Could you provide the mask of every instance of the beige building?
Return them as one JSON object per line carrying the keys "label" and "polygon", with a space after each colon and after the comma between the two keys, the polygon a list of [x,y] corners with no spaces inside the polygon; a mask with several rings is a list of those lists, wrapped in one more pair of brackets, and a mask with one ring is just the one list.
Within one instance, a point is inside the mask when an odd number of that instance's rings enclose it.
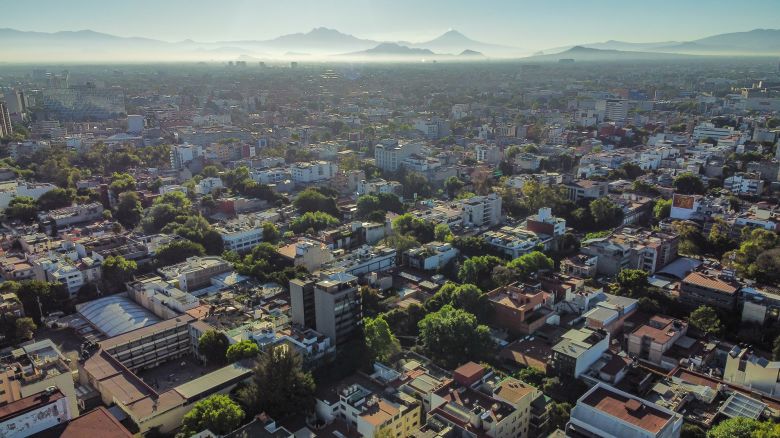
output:
{"label": "beige building", "polygon": [[324,243],[306,238],[301,238],[296,242],[281,247],[277,250],[284,258],[292,262],[294,266],[302,266],[311,272],[318,271],[323,264],[330,262],[334,259],[332,252]]}
{"label": "beige building", "polygon": [[184,262],[159,269],[160,274],[168,280],[177,280],[179,288],[187,293],[210,285],[212,277],[232,270],[232,265],[220,257],[214,256],[206,256],[204,257],[190,257]]}
{"label": "beige building", "polygon": [[755,355],[750,349],[734,346],[727,356],[723,379],[724,381],[749,388],[771,396],[776,396],[780,395],[780,361],[771,361],[763,357]]}

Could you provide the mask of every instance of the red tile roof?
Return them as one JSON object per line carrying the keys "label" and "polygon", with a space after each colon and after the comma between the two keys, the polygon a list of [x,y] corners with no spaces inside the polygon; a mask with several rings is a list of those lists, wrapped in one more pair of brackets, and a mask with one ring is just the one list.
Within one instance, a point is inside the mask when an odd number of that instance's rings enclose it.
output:
{"label": "red tile roof", "polygon": [[640,428],[656,434],[670,421],[671,415],[653,407],[645,404],[635,399],[624,396],[616,392],[609,390],[602,386],[597,388],[582,401],[584,403],[600,411]]}

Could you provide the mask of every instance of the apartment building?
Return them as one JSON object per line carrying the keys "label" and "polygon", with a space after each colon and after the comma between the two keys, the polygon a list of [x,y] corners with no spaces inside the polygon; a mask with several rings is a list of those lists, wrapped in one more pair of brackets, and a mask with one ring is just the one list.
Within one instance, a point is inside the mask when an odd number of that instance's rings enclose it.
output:
{"label": "apartment building", "polygon": [[608,192],[608,183],[605,181],[599,181],[580,179],[562,185],[567,189],[568,198],[575,202],[582,200],[594,200],[606,196]]}
{"label": "apartment building", "polygon": [[458,255],[459,251],[449,243],[435,242],[430,242],[419,247],[410,249],[404,252],[402,256],[402,261],[404,265],[414,269],[418,269],[427,271],[440,269],[446,265]]}
{"label": "apartment building", "polygon": [[296,163],[291,166],[290,171],[292,179],[295,183],[302,184],[317,182],[328,180],[334,177],[338,171],[338,166],[334,163],[326,161],[311,161],[313,162]]}
{"label": "apartment building", "polygon": [[552,367],[558,375],[577,378],[599,360],[609,346],[610,335],[606,331],[584,328],[570,330],[563,335],[558,343],[553,346]]}
{"label": "apartment building", "polygon": [[200,302],[198,298],[173,286],[154,275],[150,275],[139,278],[128,285],[128,294],[134,301],[153,313],[161,319],[166,319],[173,318],[199,306]]}
{"label": "apartment building", "polygon": [[376,145],[374,152],[376,166],[385,171],[396,171],[405,159],[409,157],[413,154],[420,154],[422,151],[422,145],[419,143],[410,143],[400,144],[396,141],[386,141]]}
{"label": "apartment building", "polygon": [[194,291],[207,286],[211,284],[211,279],[217,275],[232,271],[232,265],[220,257],[214,256],[206,256],[202,257],[190,257],[184,262],[174,265],[168,266],[158,269],[161,275],[167,280],[177,280],[179,288],[186,292]]}
{"label": "apartment building", "polygon": [[687,333],[688,323],[681,320],[664,316],[656,315],[650,319],[647,323],[638,327],[627,336],[628,352],[637,357],[648,361],[665,368],[670,369],[677,365],[676,360],[664,358],[664,354],[670,349]]}
{"label": "apartment building", "polygon": [[729,279],[720,278],[715,272],[692,272],[682,279],[679,294],[679,298],[681,303],[693,308],[705,305],[724,310],[731,311],[735,309],[737,304],[737,293],[739,286]]}
{"label": "apartment building", "polygon": [[465,227],[476,227],[474,228],[494,226],[500,224],[503,220],[501,214],[502,203],[501,198],[497,193],[491,193],[484,196],[477,196],[461,201],[460,204],[462,218],[462,222]]}
{"label": "apartment building", "polygon": [[309,272],[314,272],[320,269],[323,264],[333,261],[334,258],[333,253],[323,242],[307,238],[299,238],[297,241],[278,248],[277,252],[283,257],[295,266],[303,266]]}
{"label": "apartment building", "polygon": [[583,395],[577,402],[571,413],[570,420],[566,427],[567,436],[604,437],[668,438],[676,438],[680,436],[683,423],[682,415],[622,391],[603,383],[598,383]]}
{"label": "apartment building", "polygon": [[729,126],[725,126],[721,128],[717,128],[714,124],[705,122],[695,126],[692,134],[692,138],[694,141],[698,141],[710,138],[717,140],[735,135],[735,132],[733,128]]}
{"label": "apartment building", "polygon": [[764,357],[755,354],[749,347],[735,345],[729,352],[726,358],[726,364],[724,370],[723,379],[727,382],[746,387],[764,394],[777,397],[780,393],[780,361],[771,361]]}
{"label": "apartment building", "polygon": [[5,137],[10,136],[13,132],[13,127],[11,122],[10,115],[8,107],[4,101],[0,101],[0,137]]}
{"label": "apartment building", "polygon": [[599,115],[601,120],[618,121],[626,120],[628,116],[628,101],[624,99],[611,98],[607,99],[601,99],[596,101],[595,106],[595,110]]}
{"label": "apartment building", "polygon": [[343,249],[334,251],[335,259],[324,264],[320,269],[336,272],[343,272],[355,276],[359,276],[367,273],[384,271],[393,268],[396,263],[397,251],[393,248],[382,245],[374,247],[368,245],[364,245],[351,252],[345,253]]}
{"label": "apartment building", "polygon": [[218,232],[222,239],[225,250],[241,253],[247,252],[263,241],[263,230],[261,222],[250,216],[240,216],[239,218],[215,225],[214,230]]}
{"label": "apartment building", "polygon": [[337,273],[321,273],[320,278],[294,279],[290,281],[291,311],[293,323],[314,329],[331,338],[334,344],[338,346],[349,340],[353,332],[362,322],[362,308],[357,286],[357,277],[343,272]]}
{"label": "apartment building", "polygon": [[552,306],[554,297],[537,286],[516,283],[498,288],[488,293],[487,296],[494,311],[492,324],[506,330],[513,336],[527,335],[533,333],[547,322],[548,318],[554,314]]}
{"label": "apartment building", "polygon": [[96,202],[71,206],[45,212],[39,214],[39,219],[43,222],[48,221],[52,221],[56,227],[60,228],[83,223],[96,221],[103,218],[103,205]]}
{"label": "apartment building", "polygon": [[7,181],[3,182],[0,182],[0,209],[6,209],[14,198],[23,196],[30,197],[36,200],[46,193],[56,188],[55,185],[47,183],[35,183],[19,181]]}
{"label": "apartment building", "polygon": [[10,437],[24,437],[48,434],[47,431],[69,421],[78,415],[78,411],[71,411],[69,397],[56,388],[52,390],[44,390],[26,397],[19,398],[4,405],[0,411],[0,435]]}
{"label": "apartment building", "polygon": [[764,190],[764,181],[758,173],[753,173],[739,172],[723,180],[723,187],[733,193],[743,195],[760,196]]}
{"label": "apartment building", "polygon": [[402,184],[396,181],[387,181],[378,177],[377,179],[367,180],[363,179],[357,182],[356,191],[358,195],[375,194],[385,193],[388,194],[394,194],[400,197],[403,195],[403,188]]}
{"label": "apartment building", "polygon": [[612,276],[617,275],[622,269],[640,269],[652,274],[676,259],[680,238],[674,234],[625,227],[608,237],[589,242],[581,249],[581,253],[590,256],[597,257],[597,273]]}

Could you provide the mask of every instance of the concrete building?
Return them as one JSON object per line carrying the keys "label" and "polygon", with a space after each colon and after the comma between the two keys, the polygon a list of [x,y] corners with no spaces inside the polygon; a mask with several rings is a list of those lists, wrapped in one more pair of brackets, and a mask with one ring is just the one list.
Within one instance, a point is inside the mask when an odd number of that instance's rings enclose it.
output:
{"label": "concrete building", "polygon": [[374,154],[375,158],[376,166],[385,171],[396,171],[404,160],[413,154],[420,154],[422,151],[422,145],[418,143],[411,143],[399,144],[398,142],[388,141],[376,145]]}
{"label": "concrete building", "polygon": [[664,267],[677,258],[677,252],[679,245],[679,236],[667,233],[624,227],[611,236],[587,242],[581,249],[582,254],[597,257],[597,273],[613,276],[617,275],[622,269],[640,269],[652,274]]}
{"label": "concrete building", "polygon": [[565,219],[556,217],[552,215],[551,207],[544,207],[539,209],[537,214],[529,216],[526,220],[526,228],[531,231],[549,236],[558,237],[564,235],[566,230],[566,223]]}
{"label": "concrete building", "polygon": [[11,402],[0,407],[0,436],[11,438],[22,438],[36,435],[47,431],[69,421],[79,414],[70,409],[70,399],[56,388],[51,390],[45,390]]}
{"label": "concrete building", "polygon": [[593,200],[604,197],[608,194],[608,183],[604,181],[597,181],[581,179],[564,184],[564,186],[567,190],[568,198],[576,203],[582,199]]}
{"label": "concrete building", "polygon": [[77,224],[91,222],[103,219],[103,205],[97,201],[92,203],[75,205],[45,212],[39,214],[39,218],[42,222],[53,221],[54,225],[59,228],[66,227]]}
{"label": "concrete building", "polygon": [[164,281],[159,277],[152,275],[140,278],[130,283],[128,289],[128,294],[134,301],[153,313],[161,319],[166,319],[173,318],[199,306],[200,302],[198,298],[171,285]]}
{"label": "concrete building", "polygon": [[764,182],[759,173],[748,173],[740,172],[729,177],[724,180],[723,187],[733,193],[741,195],[745,195],[760,196],[764,190]]}
{"label": "concrete building", "polygon": [[277,250],[280,255],[291,262],[295,266],[303,266],[307,271],[314,272],[320,269],[323,264],[328,263],[334,260],[333,252],[322,242],[306,238],[299,238],[298,241],[281,247]]}
{"label": "concrete building", "polygon": [[263,241],[263,232],[262,223],[249,216],[244,216],[233,220],[215,225],[214,230],[218,232],[222,239],[225,250],[234,251],[241,253],[247,252]]}
{"label": "concrete building", "polygon": [[677,365],[675,359],[667,359],[663,356],[670,349],[687,333],[688,323],[684,321],[668,317],[656,315],[645,324],[638,327],[632,332],[627,337],[628,350],[629,354],[648,361],[667,369],[670,369]]}
{"label": "concrete building", "polygon": [[726,358],[726,364],[724,370],[723,379],[727,382],[746,387],[764,394],[771,396],[776,396],[780,395],[780,361],[771,361],[766,358],[759,356],[747,347],[734,346],[728,354]]}
{"label": "concrete building", "polygon": [[174,265],[163,267],[158,270],[163,277],[168,280],[177,280],[179,288],[186,292],[194,291],[200,288],[205,287],[211,284],[211,279],[217,275],[232,271],[232,265],[220,257],[214,256],[204,256],[202,257],[190,257],[184,262]]}
{"label": "concrete building", "polygon": [[462,222],[465,227],[486,227],[498,225],[502,222],[502,217],[501,212],[502,204],[501,197],[496,193],[491,193],[484,196],[477,196],[461,201],[460,206],[462,213]]}
{"label": "concrete building", "polygon": [[406,251],[402,254],[402,260],[403,264],[412,268],[428,271],[433,270],[437,270],[443,267],[457,256],[459,251],[449,243],[435,242],[431,242],[419,247],[410,249]]}
{"label": "concrete building", "polygon": [[364,245],[350,253],[346,253],[342,250],[335,251],[335,259],[322,265],[322,269],[334,272],[343,272],[355,276],[359,276],[365,274],[384,271],[393,268],[396,263],[397,251],[393,248],[382,245],[374,247],[368,245]]}
{"label": "concrete building", "polygon": [[555,315],[552,307],[554,296],[536,287],[515,283],[514,284],[498,288],[488,293],[487,296],[494,311],[492,324],[506,330],[510,335],[515,336],[527,335],[533,333],[548,321],[549,317]]}
{"label": "concrete building", "polygon": [[679,438],[682,429],[683,419],[682,415],[622,391],[603,383],[599,383],[583,395],[572,410],[569,423],[567,425],[567,436],[602,437],[618,438],[623,437],[650,438]]}
{"label": "concrete building", "polygon": [[610,335],[606,331],[584,328],[570,330],[563,335],[558,343],[553,346],[552,367],[557,374],[573,378],[577,378],[599,360],[609,346]]}
{"label": "concrete building", "polygon": [[313,162],[300,163],[296,163],[291,166],[290,171],[293,181],[298,184],[304,184],[328,180],[334,177],[338,171],[338,166],[334,163],[326,161],[311,161]]}
{"label": "concrete building", "polygon": [[127,115],[127,132],[130,133],[139,134],[143,132],[144,128],[144,115]]}
{"label": "concrete building", "polygon": [[51,340],[45,339],[11,351],[0,358],[3,369],[0,373],[0,405],[8,405],[26,398],[32,397],[53,387],[65,396],[64,401],[67,406],[67,411],[75,417],[79,414],[79,406],[74,381],[74,377],[68,364],[69,360],[65,357]]}
{"label": "concrete building", "polygon": [[712,273],[700,272],[692,272],[682,279],[679,295],[680,302],[692,308],[696,308],[700,306],[705,305],[724,310],[731,311],[735,309],[737,304],[737,293],[739,286],[731,281],[718,277]]}
{"label": "concrete building", "polygon": [[16,197],[24,196],[31,197],[36,200],[46,193],[56,188],[56,186],[48,183],[34,183],[19,181],[8,181],[0,183],[0,209],[6,209],[12,200]]}
{"label": "concrete building", "polygon": [[357,277],[341,272],[331,274],[321,273],[320,278],[294,279],[290,281],[291,309],[293,323],[316,329],[319,332],[331,338],[334,344],[338,346],[349,340],[353,332],[362,322],[362,308],[357,286]]}
{"label": "concrete building", "polygon": [[693,128],[692,138],[694,141],[698,141],[710,138],[717,140],[731,136],[735,134],[734,128],[727,126],[721,128],[717,128],[711,123],[702,123]]}
{"label": "concrete building", "polygon": [[13,127],[11,122],[10,115],[8,108],[5,102],[0,101],[0,137],[5,137],[10,136],[13,132]]}
{"label": "concrete building", "polygon": [[624,99],[602,99],[595,102],[595,110],[599,113],[601,120],[618,121],[626,120],[628,116],[628,101]]}

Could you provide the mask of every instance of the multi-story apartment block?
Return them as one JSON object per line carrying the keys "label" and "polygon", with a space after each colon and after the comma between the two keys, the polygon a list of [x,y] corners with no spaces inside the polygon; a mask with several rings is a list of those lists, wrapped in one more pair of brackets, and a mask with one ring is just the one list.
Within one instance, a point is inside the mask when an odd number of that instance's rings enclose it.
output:
{"label": "multi-story apartment block", "polygon": [[597,264],[597,272],[606,275],[616,275],[623,269],[641,269],[651,274],[662,268],[677,258],[677,251],[679,244],[679,236],[661,232],[641,230],[626,227],[609,237],[591,242],[582,248],[581,252],[586,255],[598,257]]}
{"label": "multi-story apartment block", "polygon": [[477,196],[461,201],[460,204],[463,225],[467,227],[474,227],[474,228],[495,226],[502,222],[501,208],[502,204],[501,197],[496,193],[491,193],[484,196]]}
{"label": "multi-story apartment block", "polygon": [[435,242],[431,242],[419,247],[410,249],[404,252],[402,256],[403,264],[412,268],[429,271],[439,269],[443,267],[457,256],[459,251],[449,243]]}
{"label": "multi-story apartment block", "polygon": [[683,419],[682,415],[622,391],[603,383],[598,383],[581,397],[571,412],[570,420],[567,426],[567,436],[608,437],[665,438],[679,438],[682,429]]}
{"label": "multi-story apartment block", "polygon": [[378,272],[388,270],[395,266],[396,262],[397,251],[393,248],[382,245],[374,247],[367,245],[363,246],[347,254],[342,250],[337,250],[333,260],[324,264],[321,269],[336,272],[343,272],[351,275],[358,276],[372,272]]}
{"label": "multi-story apartment block", "polygon": [[657,315],[652,318],[645,324],[638,327],[627,336],[628,352],[637,357],[648,361],[665,368],[670,369],[677,365],[676,360],[664,358],[664,354],[673,347],[676,342],[687,333],[688,326],[687,322],[677,319]]}
{"label": "multi-story apartment block", "polygon": [[617,121],[624,121],[628,116],[628,101],[624,99],[611,99],[603,99],[596,101],[595,108],[602,120]]}
{"label": "multi-story apartment block", "polygon": [[493,324],[506,330],[512,335],[517,336],[531,334],[547,322],[548,318],[554,314],[552,307],[554,296],[544,291],[538,286],[533,286],[516,283],[511,285],[498,288],[488,293],[488,298],[493,309]]}
{"label": "multi-story apartment block", "polygon": [[776,396],[780,394],[780,361],[771,361],[754,353],[750,348],[742,346],[735,345],[729,352],[726,358],[726,364],[724,370],[723,379],[727,382],[746,387],[764,394],[771,396]]}
{"label": "multi-story apartment block", "polygon": [[759,173],[749,173],[739,172],[725,179],[723,185],[724,188],[736,194],[758,196],[762,194],[764,190],[764,182]]}
{"label": "multi-story apartment block", "polygon": [[340,271],[340,273],[321,273],[320,278],[294,279],[290,281],[291,309],[293,323],[316,329],[319,332],[331,338],[335,345],[340,345],[349,340],[353,333],[361,323],[362,315],[362,308],[357,287],[357,277]]}
{"label": "multi-story apartment block", "polygon": [[731,136],[735,134],[734,128],[727,126],[721,128],[717,128],[711,123],[702,123],[694,127],[692,138],[694,141],[698,141],[710,138],[717,140]]}
{"label": "multi-story apartment block", "polygon": [[312,161],[314,162],[296,163],[291,166],[290,171],[292,179],[295,183],[302,184],[317,182],[331,179],[335,176],[338,170],[338,166],[334,163],[326,161]]}
{"label": "multi-story apartment block", "polygon": [[602,330],[594,330],[587,328],[569,330],[563,335],[558,343],[554,345],[551,364],[557,374],[573,378],[577,378],[591,367],[609,347],[610,334]]}
{"label": "multi-story apartment block", "polygon": [[594,200],[606,196],[608,192],[608,183],[604,181],[597,181],[581,179],[564,184],[564,186],[567,190],[569,199],[575,202],[577,202],[583,199],[588,200]]}
{"label": "multi-story apartment block", "polygon": [[396,181],[389,181],[379,178],[380,179],[365,180],[365,179],[358,181],[356,188],[357,195],[376,194],[383,193],[394,194],[400,197],[403,195],[403,185]]}
{"label": "multi-story apartment block", "polygon": [[177,280],[179,288],[186,292],[194,291],[209,285],[212,278],[218,275],[232,270],[232,265],[220,257],[212,256],[205,256],[203,257],[190,257],[184,262],[178,264],[165,267],[159,269],[160,274],[167,280]]}
{"label": "multi-story apartment block", "polygon": [[376,145],[374,154],[377,167],[386,171],[396,171],[405,159],[414,154],[420,154],[422,151],[422,145],[418,143],[410,143],[400,144],[396,141],[388,141]]}
{"label": "multi-story apartment block", "polygon": [[730,279],[726,278],[719,278],[715,273],[701,272],[695,272],[690,273],[682,280],[679,293],[679,298],[681,303],[693,308],[705,305],[724,310],[731,311],[735,309],[737,304],[737,292],[740,286]]}

